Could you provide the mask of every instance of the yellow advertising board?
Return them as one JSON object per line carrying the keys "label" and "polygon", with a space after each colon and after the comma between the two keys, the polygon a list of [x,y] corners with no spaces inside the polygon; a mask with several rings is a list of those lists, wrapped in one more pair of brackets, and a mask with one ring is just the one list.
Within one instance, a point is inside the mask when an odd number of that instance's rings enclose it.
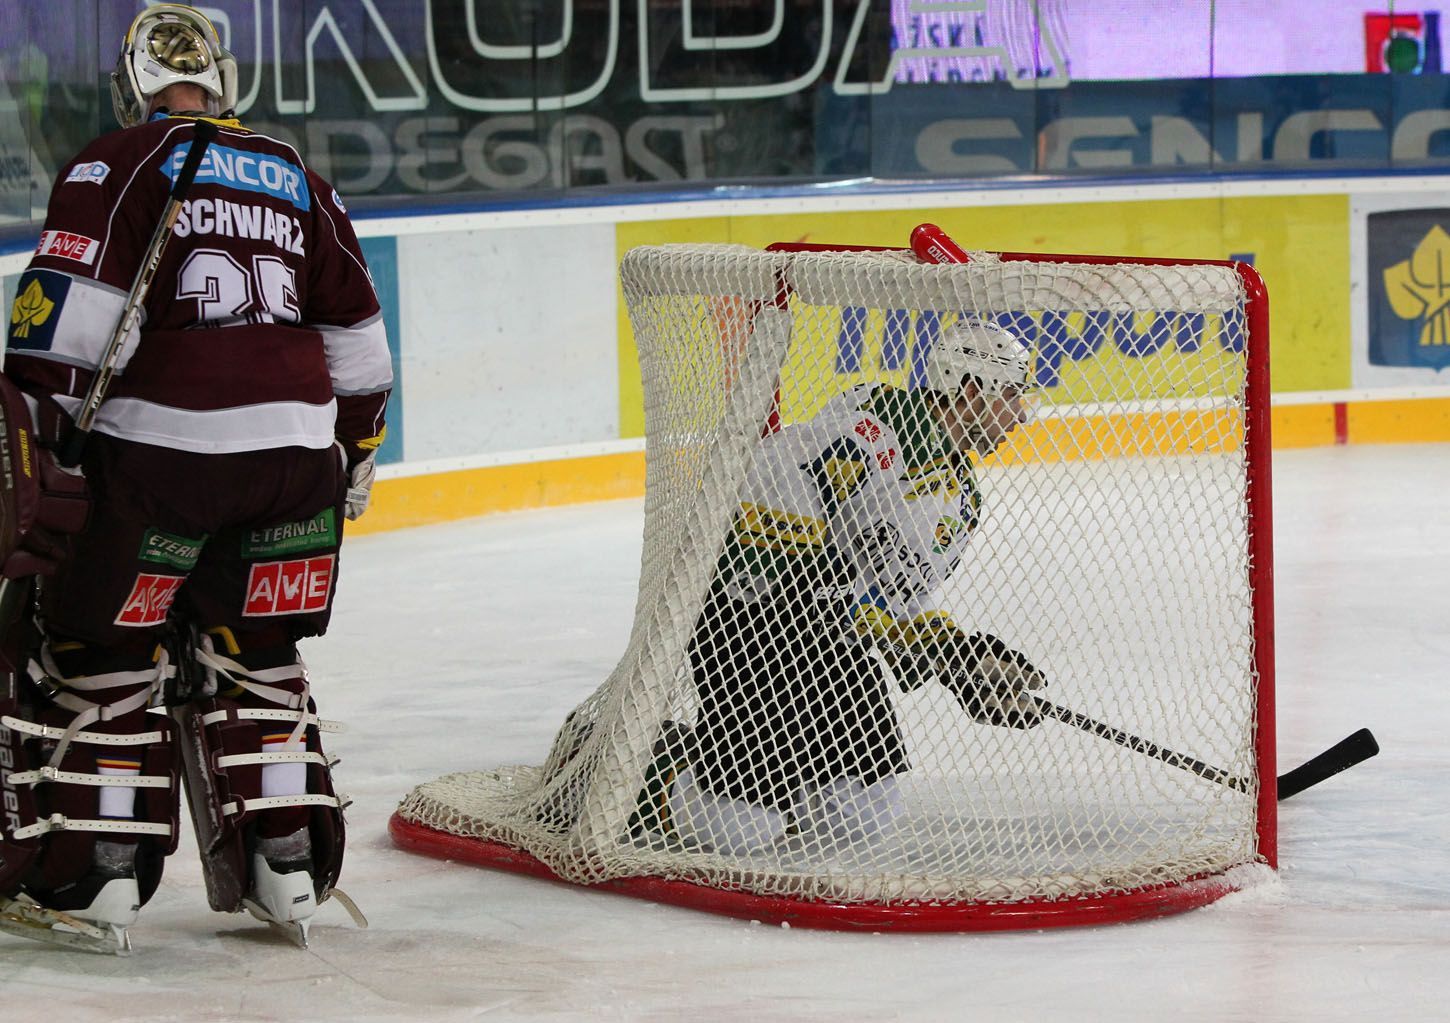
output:
{"label": "yellow advertising board", "polygon": [[[1336,390],[1351,386],[1348,230],[1349,201],[1346,195],[1093,202],[706,218],[618,224],[617,254],[642,244],[726,242],[761,248],[780,240],[904,247],[913,226],[926,220],[939,224],[968,249],[1214,259],[1238,258],[1253,262],[1268,285],[1271,311],[1271,363],[1275,391]],[[1223,324],[1209,316],[1206,322],[1177,322],[1159,327],[1172,334],[1174,343],[1135,351],[1133,344],[1102,344],[1059,361],[1042,376],[1050,391],[1071,397],[1104,392],[1105,386],[1122,375],[1124,359],[1140,360],[1135,377],[1154,381],[1153,392],[1121,396],[1138,398],[1201,397],[1208,381],[1223,380],[1220,363],[1233,358]],[[841,388],[865,378],[893,380],[909,373],[910,361],[882,360],[888,313],[873,310],[862,325],[860,351],[842,361]],[[643,413],[633,336],[621,305],[620,340],[621,436],[637,436],[643,433]],[[820,399],[791,393],[789,366],[780,402],[786,420],[811,414]],[[1077,337],[1086,327],[1078,313],[1061,325]],[[1118,324],[1116,330],[1148,330],[1149,323]],[[831,353],[797,352],[795,358],[831,358]]]}

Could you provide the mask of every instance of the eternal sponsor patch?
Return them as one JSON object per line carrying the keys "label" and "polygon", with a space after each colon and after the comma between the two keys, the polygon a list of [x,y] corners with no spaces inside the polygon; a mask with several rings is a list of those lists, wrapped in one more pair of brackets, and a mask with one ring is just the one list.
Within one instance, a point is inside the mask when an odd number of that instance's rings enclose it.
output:
{"label": "eternal sponsor patch", "polygon": [[91,266],[95,261],[98,244],[97,240],[89,237],[68,232],[47,230],[42,233],[34,255],[73,260]]}
{"label": "eternal sponsor patch", "polygon": [[335,556],[256,564],[251,567],[247,583],[243,617],[260,617],[322,611],[328,607],[334,574]]}
{"label": "eternal sponsor patch", "polygon": [[180,586],[184,581],[183,577],[155,575],[142,573],[138,575],[132,590],[114,622],[117,626],[138,627],[148,627],[164,623]]}
{"label": "eternal sponsor patch", "polygon": [[251,531],[242,542],[242,557],[272,557],[308,551],[330,549],[338,544],[334,510],[329,507],[310,519],[286,523]]}
{"label": "eternal sponsor patch", "polygon": [[346,215],[347,209],[335,188],[331,193],[331,197],[332,201],[338,210]]}
{"label": "eternal sponsor patch", "polygon": [[144,536],[138,556],[140,560],[151,563],[164,565],[185,571],[189,571],[194,568],[200,555],[206,538],[190,539],[156,529],[149,529]]}
{"label": "eternal sponsor patch", "polygon": [[109,165],[101,161],[93,161],[75,165],[65,179],[66,183],[81,182],[100,184],[105,180],[110,171]]}

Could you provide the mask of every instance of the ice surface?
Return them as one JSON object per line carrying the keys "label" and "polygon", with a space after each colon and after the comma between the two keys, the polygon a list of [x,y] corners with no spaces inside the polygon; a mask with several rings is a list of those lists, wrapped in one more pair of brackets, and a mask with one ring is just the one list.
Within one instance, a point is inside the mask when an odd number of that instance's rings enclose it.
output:
{"label": "ice surface", "polygon": [[445,772],[540,761],[563,715],[607,674],[627,641],[637,576],[641,503],[624,502],[503,516],[348,541],[333,633],[305,648],[323,715],[347,721],[351,731],[332,740],[342,789],[354,796],[343,885],[372,919],[370,931],[353,930],[340,906],[322,907],[309,952],[290,948],[248,917],[211,914],[189,836],[134,930],[135,956],[116,960],[54,950],[0,935],[0,1017],[6,1020],[362,1020],[391,1019],[846,1020],[1303,1021],[1442,1019],[1450,954],[1450,682],[1450,513],[1450,446],[1328,448],[1275,455],[1280,757],[1283,771],[1365,724],[1379,737],[1381,756],[1281,805],[1281,876],[1196,912],[1142,924],[995,935],[868,935],[771,928],[409,855],[391,847],[384,824],[410,787]]}

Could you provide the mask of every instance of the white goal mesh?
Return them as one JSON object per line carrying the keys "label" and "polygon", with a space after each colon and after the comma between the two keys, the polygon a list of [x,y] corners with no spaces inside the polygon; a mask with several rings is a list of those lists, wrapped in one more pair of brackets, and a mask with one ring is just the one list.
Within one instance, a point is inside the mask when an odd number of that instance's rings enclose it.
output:
{"label": "white goal mesh", "polygon": [[[1087,900],[1188,883],[1261,858],[1258,656],[1254,573],[1246,385],[1249,354],[1268,339],[1251,336],[1242,277],[1231,265],[1005,258],[976,252],[968,264],[926,265],[899,251],[760,251],[738,246],[659,246],[630,251],[620,269],[644,379],[648,467],[641,583],[630,645],[611,677],[567,718],[544,765],[447,776],[414,790],[398,812],[407,823],[513,849],[571,882],[648,877],[804,902],[939,907]],[[976,319],[1007,326],[1031,350],[1035,414],[991,454],[954,459],[921,385],[933,343],[956,323]],[[1048,679],[1041,698],[1170,751],[1157,757],[1051,717],[1028,729],[975,720],[957,691],[912,652],[943,619],[1019,651]]]}

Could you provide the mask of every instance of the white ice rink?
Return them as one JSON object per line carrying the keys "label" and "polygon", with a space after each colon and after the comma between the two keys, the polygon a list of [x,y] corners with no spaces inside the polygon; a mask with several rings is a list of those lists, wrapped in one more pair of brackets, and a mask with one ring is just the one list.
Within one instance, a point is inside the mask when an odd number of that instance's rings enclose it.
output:
{"label": "white ice rink", "polygon": [[1450,549],[1450,446],[1327,448],[1275,455],[1279,747],[1282,772],[1364,724],[1377,734],[1382,755],[1281,805],[1281,880],[1188,914],[1132,925],[985,935],[839,934],[767,927],[409,855],[391,847],[384,825],[410,787],[445,772],[540,761],[563,715],[610,671],[628,636],[638,569],[641,503],[632,501],[503,516],[349,541],[333,633],[305,648],[322,713],[350,726],[330,747],[343,756],[339,786],[354,797],[343,886],[371,918],[371,930],[355,931],[338,905],[322,908],[308,952],[281,943],[249,918],[211,914],[189,836],[132,934],[137,952],[127,960],[65,952],[0,935],[0,1020],[12,1021],[506,1019],[709,1021],[843,1020],[1381,1021],[1450,1019]]}

